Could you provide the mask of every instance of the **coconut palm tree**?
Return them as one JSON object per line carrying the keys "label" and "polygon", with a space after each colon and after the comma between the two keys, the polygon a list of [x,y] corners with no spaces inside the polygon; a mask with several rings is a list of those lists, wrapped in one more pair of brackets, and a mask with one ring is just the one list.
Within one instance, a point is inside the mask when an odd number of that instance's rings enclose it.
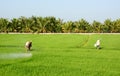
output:
{"label": "coconut palm tree", "polygon": [[4,32],[8,33],[10,31],[10,27],[11,27],[9,22],[8,19],[0,18],[0,32]]}
{"label": "coconut palm tree", "polygon": [[79,31],[81,33],[85,33],[90,31],[90,25],[86,20],[82,19],[80,20],[76,22],[75,21],[76,27]]}
{"label": "coconut palm tree", "polygon": [[116,21],[111,21],[110,19],[106,19],[104,22],[105,29],[108,33],[112,33],[115,32],[116,27],[117,29],[116,23],[117,25]]}
{"label": "coconut palm tree", "polygon": [[100,33],[104,30],[103,29],[102,30],[103,26],[100,22],[96,21],[93,21],[92,26],[93,32],[96,33]]}

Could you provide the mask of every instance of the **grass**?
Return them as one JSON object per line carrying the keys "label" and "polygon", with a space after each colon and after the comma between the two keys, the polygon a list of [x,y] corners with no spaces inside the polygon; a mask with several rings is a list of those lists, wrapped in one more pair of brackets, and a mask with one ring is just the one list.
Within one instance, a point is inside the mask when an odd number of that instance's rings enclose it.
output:
{"label": "grass", "polygon": [[[3,76],[120,76],[120,44],[119,46],[120,40],[120,34],[115,35],[107,34],[94,34],[90,35],[72,34],[0,34],[0,55],[4,54],[15,53],[26,53],[24,46],[26,41],[31,40],[32,40],[33,44],[32,51],[31,50],[32,56],[33,57],[21,58],[17,58],[9,59],[0,58],[0,75]],[[103,49],[98,50],[94,48],[94,43],[95,43],[97,39],[101,39],[101,48]]]}

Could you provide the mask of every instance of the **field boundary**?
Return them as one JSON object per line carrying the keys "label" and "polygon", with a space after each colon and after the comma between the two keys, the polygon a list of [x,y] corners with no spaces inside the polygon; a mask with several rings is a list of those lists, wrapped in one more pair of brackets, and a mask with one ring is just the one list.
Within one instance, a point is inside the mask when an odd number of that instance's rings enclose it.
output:
{"label": "field boundary", "polygon": [[120,35],[120,33],[0,33],[1,34],[76,34],[87,35],[100,34],[116,34]]}

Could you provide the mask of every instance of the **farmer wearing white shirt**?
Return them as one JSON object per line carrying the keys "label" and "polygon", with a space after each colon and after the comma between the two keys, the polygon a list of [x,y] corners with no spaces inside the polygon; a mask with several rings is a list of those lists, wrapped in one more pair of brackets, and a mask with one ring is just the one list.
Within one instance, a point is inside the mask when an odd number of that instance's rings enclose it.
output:
{"label": "farmer wearing white shirt", "polygon": [[100,40],[97,40],[97,42],[93,45],[98,49],[100,49]]}
{"label": "farmer wearing white shirt", "polygon": [[30,52],[30,50],[32,46],[32,42],[28,41],[27,41],[25,45],[25,46],[28,52],[29,50]]}

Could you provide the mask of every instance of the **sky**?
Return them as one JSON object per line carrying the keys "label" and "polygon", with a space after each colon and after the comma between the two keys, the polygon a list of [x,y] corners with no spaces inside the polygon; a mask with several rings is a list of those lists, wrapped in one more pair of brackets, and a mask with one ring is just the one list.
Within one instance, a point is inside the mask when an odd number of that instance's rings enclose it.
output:
{"label": "sky", "polygon": [[107,19],[115,20],[119,18],[120,18],[120,0],[0,0],[0,18],[6,18],[10,19],[14,18],[18,18],[22,16],[28,17],[35,16],[40,16],[44,17],[49,16],[54,16],[54,17],[62,19],[64,21],[77,21],[83,18],[84,19],[90,22],[91,22],[95,20],[101,22],[102,22]]}

